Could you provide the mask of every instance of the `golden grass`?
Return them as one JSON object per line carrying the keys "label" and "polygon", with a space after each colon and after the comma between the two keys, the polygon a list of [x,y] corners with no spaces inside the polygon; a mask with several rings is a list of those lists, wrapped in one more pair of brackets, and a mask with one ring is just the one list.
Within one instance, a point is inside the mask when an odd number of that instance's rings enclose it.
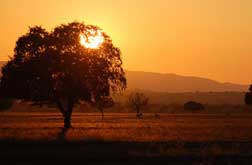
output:
{"label": "golden grass", "polygon": [[[252,138],[252,114],[247,113],[243,114],[226,115],[224,114],[175,114],[161,114],[161,119],[155,119],[154,114],[144,114],[144,119],[136,119],[135,114],[121,113],[105,113],[105,120],[101,120],[101,115],[98,113],[74,113],[72,119],[72,124],[74,128],[67,131],[66,139],[71,140],[92,140],[115,141],[142,142],[185,141],[250,141]],[[45,139],[50,140],[57,139],[63,123],[63,119],[59,113],[29,113],[5,112],[0,114],[0,138],[3,139],[9,138],[38,140]]]}

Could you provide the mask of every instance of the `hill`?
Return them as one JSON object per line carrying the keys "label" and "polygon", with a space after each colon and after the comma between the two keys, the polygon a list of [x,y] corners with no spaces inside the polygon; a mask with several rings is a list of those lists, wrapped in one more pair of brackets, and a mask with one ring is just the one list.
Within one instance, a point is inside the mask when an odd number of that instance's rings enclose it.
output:
{"label": "hill", "polygon": [[[7,62],[3,61],[0,61],[0,68],[3,68],[1,67]],[[2,74],[1,69],[0,70],[0,77]]]}
{"label": "hill", "polygon": [[4,61],[0,61],[0,67],[1,67],[7,62]]}
{"label": "hill", "polygon": [[[190,92],[214,92],[237,91],[246,91],[248,87],[248,85],[244,85],[229,83],[223,83],[209,79],[198,77],[182,76],[174,74],[166,74],[156,73],[137,71],[126,71],[126,75],[128,82],[128,88],[131,89],[138,89],[151,91],[156,92],[169,92],[173,93]],[[0,61],[0,68],[5,63],[4,61]]]}
{"label": "hill", "polygon": [[156,73],[137,71],[126,71],[126,74],[128,82],[128,88],[131,89],[139,89],[160,92],[169,92],[173,93],[182,92],[215,92],[236,91],[246,91],[248,87],[247,85],[243,85],[230,83],[223,83],[209,79],[199,77],[183,76],[178,75],[174,74],[166,74]]}

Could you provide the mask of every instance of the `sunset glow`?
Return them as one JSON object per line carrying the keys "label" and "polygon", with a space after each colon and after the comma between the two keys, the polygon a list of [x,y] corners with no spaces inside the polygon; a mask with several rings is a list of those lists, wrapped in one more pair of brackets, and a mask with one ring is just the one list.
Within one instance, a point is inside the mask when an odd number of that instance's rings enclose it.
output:
{"label": "sunset glow", "polygon": [[82,45],[87,48],[94,49],[98,49],[100,47],[104,40],[104,38],[101,31],[99,30],[90,29],[85,32],[81,34],[80,35],[80,41],[81,45]]}
{"label": "sunset glow", "polygon": [[[94,25],[99,27],[110,36],[114,45],[121,49],[125,69],[130,70],[164,73],[173,73],[186,76],[195,76],[208,78],[223,82],[228,82],[246,84],[252,83],[252,77],[247,75],[252,75],[251,63],[252,59],[252,9],[252,0],[179,0],[175,1],[167,0],[157,0],[154,4],[153,0],[109,0],[105,1],[99,0],[61,0],[60,3],[56,0],[45,0],[41,1],[27,0],[2,0],[0,3],[0,15],[1,19],[0,28],[0,61],[7,61],[9,57],[13,57],[13,52],[17,38],[26,33],[29,28],[38,25],[43,27],[49,32],[57,25],[75,21],[83,22],[88,25]],[[101,48],[101,41],[89,42],[86,41],[87,37],[78,34],[76,39],[80,44],[80,39],[84,48],[93,49]]]}
{"label": "sunset glow", "polygon": [[252,0],[70,0],[0,0],[0,144],[0,165],[17,164],[32,164],[61,165],[80,162],[94,165],[109,164],[141,165],[162,162],[169,164],[226,164],[239,165],[252,163],[252,4]]}

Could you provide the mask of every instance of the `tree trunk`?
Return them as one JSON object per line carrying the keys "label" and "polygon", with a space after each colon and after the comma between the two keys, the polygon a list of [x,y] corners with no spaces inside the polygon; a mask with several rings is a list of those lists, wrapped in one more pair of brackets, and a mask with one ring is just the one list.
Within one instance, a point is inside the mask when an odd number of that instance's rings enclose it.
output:
{"label": "tree trunk", "polygon": [[140,118],[140,108],[138,107],[136,107],[137,112],[136,116],[138,117],[136,118]]}
{"label": "tree trunk", "polygon": [[71,124],[71,113],[67,112],[64,117],[64,128],[67,129],[71,128],[72,127]]}
{"label": "tree trunk", "polygon": [[101,109],[102,117],[102,121],[104,118],[104,114],[103,109]]}
{"label": "tree trunk", "polygon": [[[59,133],[58,138],[61,139],[65,139],[65,136],[68,130],[72,127],[71,124],[71,117],[73,109],[74,103],[71,98],[68,98],[67,101],[67,106],[64,106],[64,105],[61,100],[56,97],[55,100],[59,109],[62,114],[64,118],[64,126],[61,132]],[[65,101],[64,99],[63,102]]]}
{"label": "tree trunk", "polygon": [[74,102],[73,102],[71,98],[68,98],[67,101],[67,106],[63,106],[63,103],[58,99],[56,99],[56,104],[57,102],[58,107],[64,118],[64,130],[66,130],[72,127],[71,124],[71,117],[73,109]]}
{"label": "tree trunk", "polygon": [[73,109],[73,103],[71,98],[69,98],[68,101],[67,109],[66,110],[68,111],[65,112],[64,119],[64,128],[67,129],[71,128],[72,127],[71,124],[71,117]]}

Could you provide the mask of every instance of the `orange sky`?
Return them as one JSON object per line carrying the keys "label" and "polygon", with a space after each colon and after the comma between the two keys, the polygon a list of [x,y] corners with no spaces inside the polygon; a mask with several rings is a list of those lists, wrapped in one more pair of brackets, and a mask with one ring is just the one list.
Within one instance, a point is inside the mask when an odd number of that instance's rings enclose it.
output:
{"label": "orange sky", "polygon": [[124,65],[125,69],[132,70],[138,70],[198,76],[206,77],[225,82],[248,83],[252,83],[252,42],[252,0],[88,0],[45,0],[41,1],[29,0],[0,0],[0,60],[7,60],[12,55],[15,42],[19,36],[27,32],[28,26],[37,25],[41,25],[50,30],[55,26],[61,23],[67,23],[76,20],[102,27],[112,38],[115,45],[121,48],[123,55]]}

